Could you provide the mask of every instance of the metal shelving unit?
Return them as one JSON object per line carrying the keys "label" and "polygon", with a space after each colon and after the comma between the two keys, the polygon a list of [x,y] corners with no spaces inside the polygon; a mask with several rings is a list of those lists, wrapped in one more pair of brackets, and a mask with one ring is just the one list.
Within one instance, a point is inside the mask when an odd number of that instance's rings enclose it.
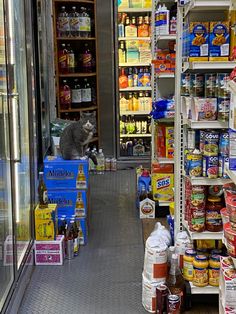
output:
{"label": "metal shelving unit", "polygon": [[[184,170],[184,153],[186,138],[186,131],[188,128],[193,129],[223,129],[228,128],[228,123],[224,123],[217,121],[195,121],[186,119],[183,110],[183,103],[184,99],[181,96],[181,74],[187,71],[192,73],[210,71],[216,72],[219,70],[230,71],[236,66],[236,62],[213,62],[209,61],[197,62],[182,62],[182,41],[183,27],[185,16],[191,21],[197,21],[200,15],[206,12],[206,16],[211,16],[211,11],[219,13],[224,10],[228,10],[230,6],[230,1],[197,0],[191,0],[186,6],[178,6],[177,21],[177,34],[178,34],[176,42],[177,52],[176,58],[175,91],[176,110],[175,117],[175,235],[182,230],[186,230],[192,240],[207,239],[212,239],[219,240],[223,238],[223,232],[191,232],[188,225],[184,218],[185,204],[185,180],[186,176]],[[188,177],[193,185],[221,185],[233,181],[230,179],[222,179],[224,178],[211,179],[203,177]],[[202,287],[195,287],[190,282],[192,294],[219,294],[219,288],[210,286]]]}

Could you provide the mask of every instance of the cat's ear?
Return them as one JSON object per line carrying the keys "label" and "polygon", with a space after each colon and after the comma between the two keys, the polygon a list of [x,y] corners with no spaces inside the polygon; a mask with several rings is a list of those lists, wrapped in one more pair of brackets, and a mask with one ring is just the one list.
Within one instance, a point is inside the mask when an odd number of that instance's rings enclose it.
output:
{"label": "cat's ear", "polygon": [[93,117],[96,117],[96,111],[93,111],[92,113]]}

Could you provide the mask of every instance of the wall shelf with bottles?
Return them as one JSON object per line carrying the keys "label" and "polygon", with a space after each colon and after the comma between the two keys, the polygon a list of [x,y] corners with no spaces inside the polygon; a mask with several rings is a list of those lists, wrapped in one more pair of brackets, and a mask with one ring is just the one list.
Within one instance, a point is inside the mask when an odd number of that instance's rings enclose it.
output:
{"label": "wall shelf with bottles", "polygon": [[53,0],[54,37],[55,59],[57,102],[57,112],[59,118],[73,120],[79,120],[82,112],[93,112],[96,116],[97,132],[94,136],[93,141],[99,141],[99,110],[98,87],[97,62],[98,58],[97,53],[97,40],[96,17],[96,2],[88,0],[71,0],[67,1],[59,0]]}
{"label": "wall shelf with bottles", "polygon": [[[118,49],[117,54],[117,65],[119,77],[117,87],[117,106],[118,138],[121,140],[117,140],[118,156],[124,159],[139,158],[150,156],[150,134],[140,134],[143,133],[150,133],[150,119],[149,115],[151,111],[152,104],[151,99],[151,46],[152,32],[150,23],[151,13],[150,2],[140,1],[140,8],[130,8],[117,7],[117,45]],[[131,7],[133,2],[129,2]],[[124,147],[128,147],[127,151]]]}

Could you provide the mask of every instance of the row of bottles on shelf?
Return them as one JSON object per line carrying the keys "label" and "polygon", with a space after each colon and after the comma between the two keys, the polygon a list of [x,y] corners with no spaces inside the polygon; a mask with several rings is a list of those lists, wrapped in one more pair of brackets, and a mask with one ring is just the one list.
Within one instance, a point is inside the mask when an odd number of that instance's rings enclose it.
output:
{"label": "row of bottles on shelf", "polygon": [[95,71],[95,68],[96,64],[95,59],[91,52],[87,43],[84,45],[82,53],[76,54],[69,44],[62,43],[58,53],[58,62],[59,72],[62,74],[73,73],[77,72],[88,73]]}
{"label": "row of bottles on shelf", "polygon": [[119,102],[120,106],[120,110],[121,112],[130,111],[135,111],[133,112],[142,111],[151,112],[152,106],[152,100],[151,93],[147,91],[145,92],[140,91],[139,93],[128,93],[128,95],[127,95],[124,93],[120,93],[120,100]]}
{"label": "row of bottles on shelf", "polygon": [[[99,149],[97,153],[97,151],[96,146],[91,149],[90,151],[91,153],[91,158],[89,158],[89,170],[90,174],[104,174],[106,170],[107,171],[116,171],[117,169],[117,162],[116,158],[106,158],[104,154],[102,149]],[[97,166],[94,162],[95,158],[97,161]]]}
{"label": "row of bottles on shelf", "polygon": [[141,66],[138,70],[137,66],[132,68],[122,68],[120,69],[119,78],[119,87],[120,89],[124,89],[130,87],[150,87],[151,85],[151,71],[150,67],[142,68]]}
{"label": "row of bottles on shelf", "polygon": [[92,22],[90,8],[84,7],[83,6],[78,9],[76,6],[71,7],[67,9],[63,5],[59,10],[57,18],[57,33],[58,37],[80,37],[84,38],[91,37]]}
{"label": "row of bottles on shelf", "polygon": [[138,17],[134,16],[130,16],[125,13],[123,13],[118,15],[118,36],[121,37],[150,37],[151,35],[151,28],[150,23],[151,25],[151,19],[149,15],[148,14],[144,16],[142,15],[138,16]]}
{"label": "row of bottles on shelf", "polygon": [[150,155],[150,139],[135,139],[131,140],[131,139],[127,141],[128,140],[121,139],[120,144],[120,155],[123,156],[145,156]]}
{"label": "row of bottles on shelf", "polygon": [[137,40],[133,40],[135,41],[120,41],[118,51],[119,63],[126,63],[124,62],[131,63],[139,63],[137,62],[144,63],[151,63],[151,58],[152,60],[151,53],[151,46],[149,41]]}
{"label": "row of bottles on shelf", "polygon": [[59,97],[60,105],[60,109],[66,110],[72,108],[79,108],[85,106],[89,107],[88,106],[96,103],[96,93],[95,88],[92,83],[89,82],[87,78],[83,78],[82,84],[78,79],[74,79],[73,83],[72,84],[67,81],[69,80],[63,80],[61,85],[60,86]]}
{"label": "row of bottles on shelf", "polygon": [[151,120],[149,119],[142,120],[139,118],[138,117],[136,120],[134,116],[122,116],[120,122],[120,133],[124,135],[135,134],[150,134],[151,132]]}
{"label": "row of bottles on shelf", "polygon": [[157,9],[156,8],[155,17],[155,31],[157,36],[160,35],[176,34],[177,28],[177,24],[176,13],[177,15],[176,8],[177,8],[176,4],[172,6],[171,10],[168,10],[164,3],[162,6],[160,3]]}

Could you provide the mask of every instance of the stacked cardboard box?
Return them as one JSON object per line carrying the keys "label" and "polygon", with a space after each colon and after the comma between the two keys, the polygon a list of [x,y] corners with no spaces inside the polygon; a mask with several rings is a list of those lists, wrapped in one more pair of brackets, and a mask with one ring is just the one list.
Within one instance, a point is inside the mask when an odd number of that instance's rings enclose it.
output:
{"label": "stacked cardboard box", "polygon": [[44,161],[44,181],[47,187],[49,203],[57,204],[58,222],[59,224],[61,219],[65,219],[69,222],[71,219],[75,219],[80,230],[79,238],[82,245],[87,243],[87,232],[88,206],[89,185],[88,160],[65,160],[57,156],[47,156]]}

